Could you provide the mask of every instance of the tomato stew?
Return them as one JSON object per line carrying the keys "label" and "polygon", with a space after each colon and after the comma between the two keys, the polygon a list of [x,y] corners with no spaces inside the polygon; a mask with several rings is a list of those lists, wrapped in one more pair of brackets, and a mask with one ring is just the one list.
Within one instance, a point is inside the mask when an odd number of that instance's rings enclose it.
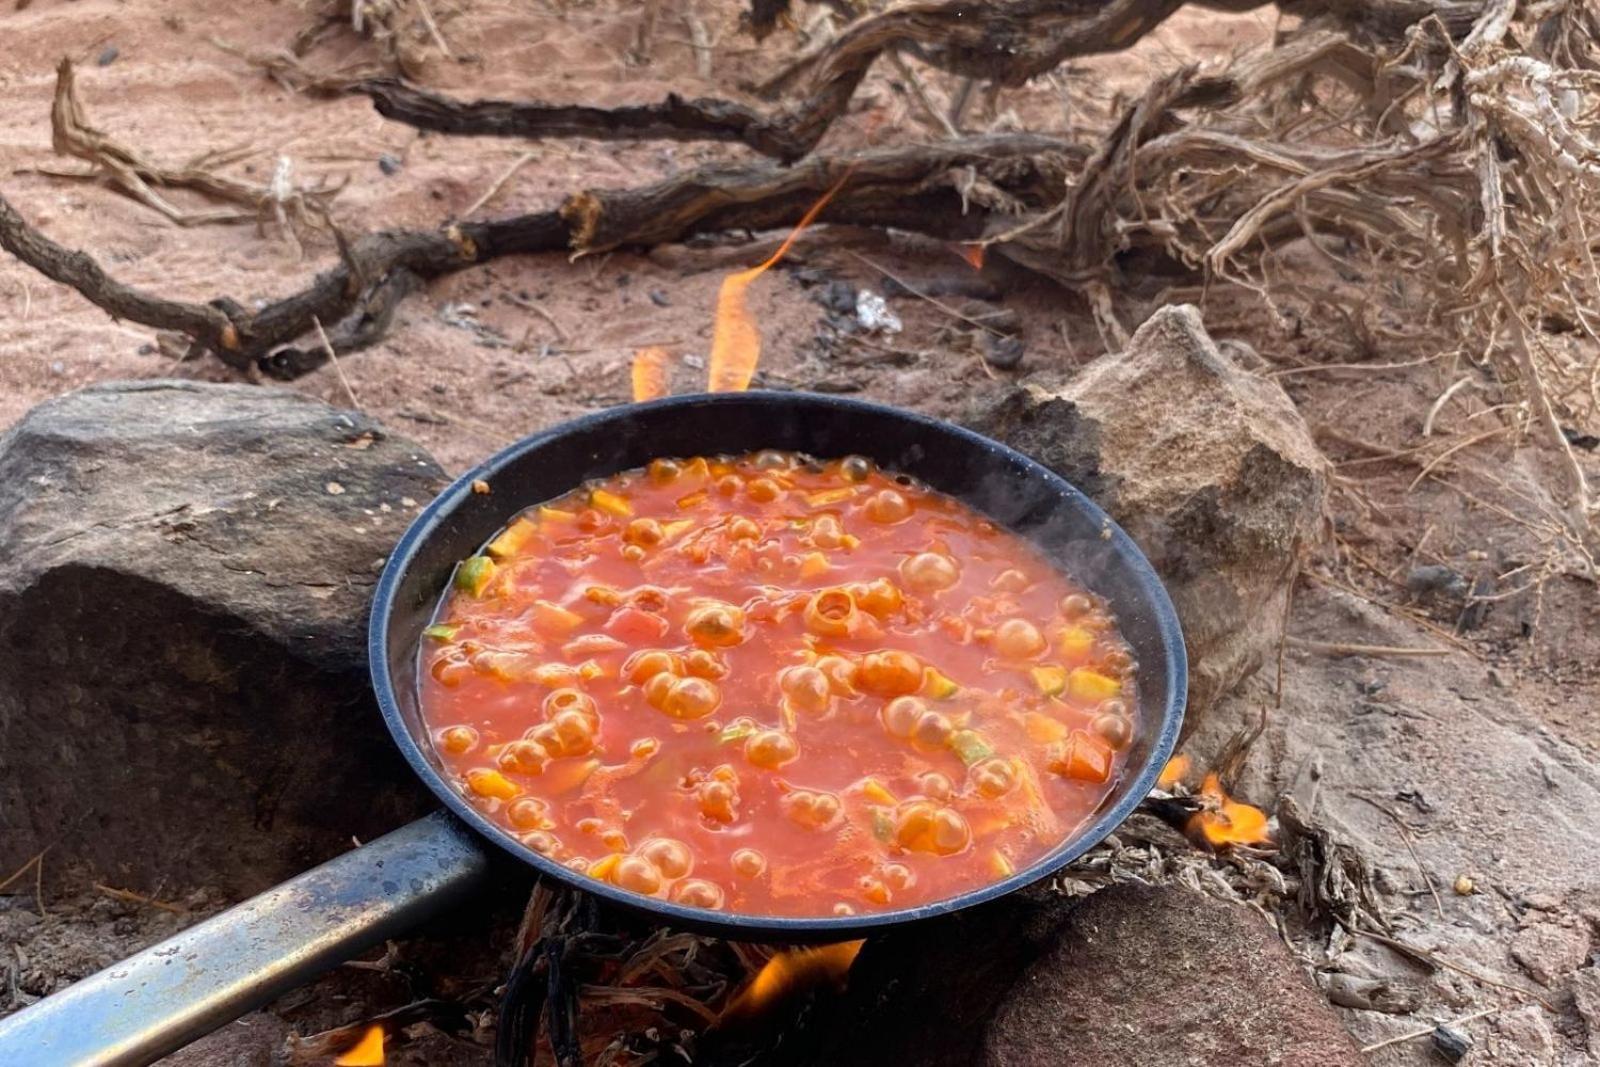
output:
{"label": "tomato stew", "polygon": [[419,655],[422,710],[436,749],[467,799],[529,846],[572,868],[641,894],[752,915],[820,916],[909,907],[958,895],[1009,875],[1071,836],[1104,802],[1122,772],[1137,722],[1132,659],[1107,607],[1045,561],[1032,546],[953,499],[855,456],[828,462],[772,451],[746,456],[654,461],[526,511],[459,567]]}

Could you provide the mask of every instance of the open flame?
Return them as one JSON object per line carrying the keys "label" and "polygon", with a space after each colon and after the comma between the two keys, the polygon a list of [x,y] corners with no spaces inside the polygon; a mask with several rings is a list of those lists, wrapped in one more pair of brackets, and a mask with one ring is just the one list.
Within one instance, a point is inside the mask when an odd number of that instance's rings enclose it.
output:
{"label": "open flame", "polygon": [[774,954],[724,1011],[724,1020],[755,1017],[791,994],[827,985],[841,986],[863,944],[863,939],[838,943],[781,950]]}
{"label": "open flame", "polygon": [[1184,780],[1188,775],[1191,763],[1189,755],[1180,754],[1170,759],[1162,771],[1158,779],[1158,784],[1161,788],[1168,789]]}
{"label": "open flame", "polygon": [[656,346],[649,346],[638,350],[634,357],[631,370],[633,401],[638,402],[660,398],[667,395],[667,372],[670,356],[666,349]]}
{"label": "open flame", "polygon": [[758,327],[747,306],[746,291],[755,280],[784,257],[800,235],[839,191],[852,174],[853,166],[843,174],[804,215],[773,255],[757,266],[728,276],[719,291],[708,371],[708,392],[744,391],[748,388],[761,353],[761,339]]}
{"label": "open flame", "polygon": [[385,1062],[384,1044],[385,1040],[385,1032],[382,1024],[374,1024],[368,1028],[357,1042],[334,1060],[335,1067],[381,1067]]}
{"label": "open flame", "polygon": [[1206,806],[1190,818],[1185,830],[1191,838],[1201,839],[1216,848],[1231,844],[1255,844],[1271,841],[1266,814],[1258,808],[1234,800],[1228,796],[1217,772],[1209,772],[1205,777],[1198,794]]}

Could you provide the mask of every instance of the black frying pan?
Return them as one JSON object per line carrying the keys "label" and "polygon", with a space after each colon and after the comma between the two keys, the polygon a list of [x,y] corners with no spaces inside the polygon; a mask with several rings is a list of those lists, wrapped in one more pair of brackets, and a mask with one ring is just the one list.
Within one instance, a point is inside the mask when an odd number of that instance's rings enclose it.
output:
{"label": "black frying pan", "polygon": [[[842,940],[981,903],[1047,877],[1099,842],[1129,815],[1154,785],[1180,733],[1187,679],[1184,648],[1174,608],[1144,555],[1104,512],[1060,477],[1010,448],[949,424],[883,406],[816,395],[752,392],[680,397],[604,410],[522,440],[465,474],[422,511],[397,544],[377,586],[368,630],[372,683],[384,720],[412,769],[448,809],[354,851],[0,1022],[0,1063],[145,1063],[456,900],[488,876],[487,844],[537,872],[660,923],[740,940],[809,941]],[[446,775],[420,718],[416,680],[418,645],[457,563],[478,549],[524,507],[563,494],[584,480],[642,466],[655,457],[750,452],[765,448],[798,451],[826,458],[858,453],[954,496],[1032,541],[1083,584],[1109,600],[1138,664],[1137,732],[1126,770],[1090,824],[1025,869],[965,894],[916,907],[849,916],[779,917],[703,910],[638,896],[573,871],[528,848],[469,804]],[[481,479],[492,491],[472,491]]]}

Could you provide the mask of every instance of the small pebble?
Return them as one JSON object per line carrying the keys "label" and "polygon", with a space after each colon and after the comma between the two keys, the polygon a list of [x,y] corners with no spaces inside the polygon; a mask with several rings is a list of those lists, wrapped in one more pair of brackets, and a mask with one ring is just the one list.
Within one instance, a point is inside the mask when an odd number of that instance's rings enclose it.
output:
{"label": "small pebble", "polygon": [[1025,350],[1025,344],[1019,336],[998,336],[992,333],[984,333],[983,338],[983,357],[986,363],[999,370],[1012,370],[1021,364]]}
{"label": "small pebble", "polygon": [[155,345],[150,343],[146,343],[140,345],[136,351],[140,355],[153,355],[157,350]]}
{"label": "small pebble", "polygon": [[58,375],[64,374],[65,370],[64,362],[60,361],[52,361],[49,365],[49,369],[53,374]]}
{"label": "small pebble", "polygon": [[403,164],[399,157],[390,153],[383,153],[378,158],[378,166],[383,175],[392,176],[401,171]]}
{"label": "small pebble", "polygon": [[96,60],[97,66],[104,67],[108,66],[116,60],[120,53],[116,45],[107,45],[99,54]]}
{"label": "small pebble", "polygon": [[1469,1034],[1451,1026],[1441,1025],[1434,1030],[1431,1036],[1431,1045],[1435,1052],[1449,1063],[1459,1063],[1472,1048],[1473,1041]]}
{"label": "small pebble", "polygon": [[1453,884],[1453,889],[1456,894],[1463,896],[1472,895],[1475,891],[1475,882],[1471,877],[1464,873],[1457,876]]}
{"label": "small pebble", "polygon": [[656,306],[663,307],[670,306],[671,302],[669,296],[663,291],[658,289],[649,291],[649,298]]}
{"label": "small pebble", "polygon": [[491,489],[489,483],[481,479],[475,479],[471,484],[472,493],[480,495],[486,495],[490,493]]}
{"label": "small pebble", "polygon": [[345,492],[345,488],[339,483],[335,481],[331,481],[325,484],[325,491],[331,495],[341,495]]}

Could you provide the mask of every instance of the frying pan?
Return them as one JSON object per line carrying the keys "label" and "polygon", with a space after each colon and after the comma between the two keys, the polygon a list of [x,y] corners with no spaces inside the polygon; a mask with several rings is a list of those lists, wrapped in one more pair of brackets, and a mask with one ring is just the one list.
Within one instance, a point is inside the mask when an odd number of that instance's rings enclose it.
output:
{"label": "frying pan", "polygon": [[[1012,449],[953,425],[880,405],[811,394],[750,392],[678,397],[600,411],[521,440],[460,477],[420,514],[397,543],[377,586],[369,624],[370,670],[379,710],[401,753],[445,809],[316,868],[0,1022],[0,1062],[12,1065],[146,1064],[470,894],[489,879],[493,852],[657,923],[738,940],[795,942],[844,940],[976,905],[1047,877],[1098,843],[1129,815],[1153,786],[1177,740],[1186,696],[1186,658],[1176,613],[1149,562],[1103,511],[1060,477]],[[657,456],[745,453],[767,447],[824,457],[860,454],[962,500],[1035,544],[1051,560],[1109,601],[1137,661],[1138,724],[1126,771],[1086,827],[1013,875],[951,898],[908,908],[846,916],[762,916],[703,910],[637,895],[579,874],[529,849],[470,805],[447,775],[422,722],[415,674],[418,644],[456,564],[479,548],[522,508],[567,492],[582,481],[642,466]]]}

